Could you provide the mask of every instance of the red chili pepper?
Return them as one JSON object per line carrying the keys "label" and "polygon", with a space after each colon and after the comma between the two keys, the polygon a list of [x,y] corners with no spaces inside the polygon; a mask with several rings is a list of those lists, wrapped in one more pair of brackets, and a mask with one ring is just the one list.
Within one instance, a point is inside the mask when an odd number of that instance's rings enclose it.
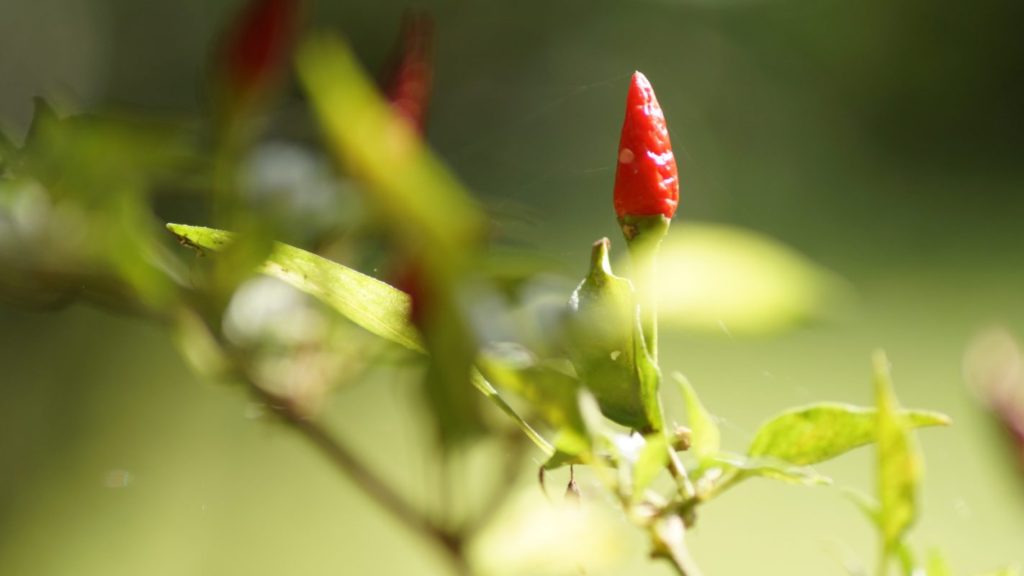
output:
{"label": "red chili pepper", "polygon": [[403,266],[394,277],[392,281],[393,286],[410,296],[409,320],[416,327],[423,331],[425,326],[426,310],[429,288],[426,284],[422,269],[419,265],[411,262]]}
{"label": "red chili pepper", "polygon": [[677,167],[663,113],[649,82],[641,72],[634,72],[628,94],[626,113],[620,139],[614,195],[614,204],[617,215],[621,218],[627,216],[654,216],[659,214],[671,219],[677,208],[679,196],[679,185]]}
{"label": "red chili pepper", "polygon": [[393,66],[385,84],[385,94],[397,113],[404,118],[421,134],[425,131],[426,121],[433,80],[433,20],[426,14],[414,14],[403,18],[402,30]]}
{"label": "red chili pepper", "polygon": [[257,95],[278,81],[288,64],[289,54],[296,37],[303,4],[303,0],[252,0],[237,17],[226,37],[222,61],[227,86],[234,98]]}

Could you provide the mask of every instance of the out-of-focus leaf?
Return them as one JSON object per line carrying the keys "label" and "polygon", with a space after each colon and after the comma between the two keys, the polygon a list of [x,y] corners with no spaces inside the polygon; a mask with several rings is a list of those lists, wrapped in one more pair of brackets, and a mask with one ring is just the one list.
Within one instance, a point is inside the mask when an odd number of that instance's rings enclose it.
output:
{"label": "out-of-focus leaf", "polygon": [[831,479],[807,467],[797,466],[774,458],[754,458],[738,454],[728,453],[709,454],[705,459],[708,463],[730,470],[738,471],[743,478],[752,477],[760,477],[778,480],[792,484],[807,485],[827,485],[832,483]]}
{"label": "out-of-focus leaf", "polygon": [[720,449],[720,432],[714,418],[701,402],[695,390],[686,378],[678,372],[672,375],[679,385],[684,399],[687,416],[687,423],[691,431],[692,437],[690,449],[702,463],[711,456],[717,454]]}
{"label": "out-of-focus leaf", "polygon": [[[878,409],[861,407],[839,403],[820,403],[785,411],[762,425],[758,430],[747,453],[753,456],[771,456],[798,465],[810,465],[831,459],[855,448],[871,443],[877,439]],[[949,425],[950,419],[941,413],[921,410],[902,410],[898,415],[912,428],[930,426]]]}
{"label": "out-of-focus leaf", "polygon": [[456,294],[477,260],[478,247],[484,237],[484,215],[456,179],[428,149],[410,124],[400,118],[382,97],[343,41],[321,36],[304,43],[297,54],[298,73],[333,152],[340,164],[365,184],[368,197],[408,261],[415,263],[428,297],[422,301],[425,319],[421,325],[425,346],[430,352],[429,367],[422,386],[443,446],[447,448],[484,430],[477,397],[468,392],[467,378],[476,353],[476,342]]}
{"label": "out-of-focus leaf", "polygon": [[484,377],[504,389],[514,393],[525,399],[547,423],[559,432],[558,448],[574,456],[589,446],[588,436],[579,409],[578,397],[579,383],[571,376],[538,363],[527,351],[517,347],[511,350],[493,347],[483,350],[476,363]]}
{"label": "out-of-focus leaf", "polygon": [[36,96],[33,100],[33,116],[26,134],[23,146],[23,151],[29,154],[39,153],[40,136],[54,125],[60,122],[60,118],[55,110],[45,98]]}
{"label": "out-of-focus leaf", "polygon": [[927,576],[954,576],[943,554],[937,550],[932,550],[929,556],[926,572]]}
{"label": "out-of-focus leaf", "polygon": [[896,551],[896,555],[901,567],[902,573],[907,576],[923,576],[924,574],[918,563],[914,550],[908,545],[906,541],[901,541]]}
{"label": "out-of-focus leaf", "polygon": [[905,534],[916,518],[916,491],[922,472],[922,462],[907,419],[900,414],[897,400],[894,393],[889,370],[888,360],[881,351],[874,356],[874,373],[876,400],[878,411],[878,478],[880,511],[879,521],[886,552],[890,553],[897,550]]}
{"label": "out-of-focus leaf", "polygon": [[544,470],[552,470],[573,464],[580,464],[584,463],[578,454],[573,454],[559,449],[555,449],[554,453],[546,460],[542,466]]}
{"label": "out-of-focus leaf", "polygon": [[[423,352],[418,333],[408,320],[409,296],[387,284],[352,269],[297,248],[276,243],[268,261],[262,265],[261,271],[321,300],[354,323],[383,338],[413,350]],[[167,228],[182,241],[197,248],[218,251],[222,250],[232,242],[233,233],[204,227],[168,223]],[[494,388],[475,368],[469,378],[475,387],[515,421],[529,438],[547,455],[553,454],[554,448],[502,399]]]}
{"label": "out-of-focus leaf", "polygon": [[632,475],[634,500],[641,498],[644,492],[653,482],[668,463],[669,453],[669,447],[667,438],[663,434],[655,433],[645,437],[645,445],[641,450],[633,467]]}
{"label": "out-of-focus leaf", "polygon": [[831,301],[843,292],[842,285],[832,275],[789,248],[767,237],[737,228],[707,224],[685,224],[672,230],[663,242],[659,258],[658,302],[660,323],[690,329],[755,334],[775,331],[821,316]]}
{"label": "out-of-focus leaf", "polygon": [[484,222],[482,214],[461,185],[428,150],[413,129],[392,110],[363,71],[348,47],[341,40],[320,36],[301,45],[298,56],[298,72],[338,160],[358,177],[370,183],[369,191],[397,235],[416,253],[433,258],[435,264],[447,267],[446,261],[459,260],[478,238]]}
{"label": "out-of-focus leaf", "polygon": [[[31,223],[19,231],[18,257],[30,266],[41,270],[51,266],[66,275],[70,291],[115,303],[131,302],[131,306],[162,308],[175,296],[167,275],[173,275],[155,237],[158,225],[144,196],[150,186],[188,158],[180,129],[157,123],[94,117],[58,118],[45,102],[37,101],[36,113],[24,145],[12,170],[15,195],[33,189],[40,192]],[[120,291],[119,297],[108,297],[111,291]]]}
{"label": "out-of-focus leaf", "polygon": [[650,426],[641,394],[641,383],[637,365],[635,334],[637,323],[637,311],[632,284],[627,280],[612,274],[609,259],[610,241],[604,237],[593,245],[590,268],[587,276],[574,291],[569,303],[569,314],[567,322],[570,352],[578,374],[583,382],[597,399],[605,416],[633,429],[644,429]]}
{"label": "out-of-focus leaf", "polygon": [[575,576],[585,570],[589,573],[605,573],[629,551],[629,546],[621,536],[621,525],[606,507],[597,505],[578,506],[567,503],[553,503],[543,498],[539,490],[529,490],[515,496],[480,533],[473,538],[469,553],[475,573],[499,576],[518,576],[526,574]]}
{"label": "out-of-focus leaf", "polygon": [[[327,303],[349,320],[374,334],[413,350],[422,351],[419,335],[408,319],[410,304],[408,295],[383,282],[342,265],[298,248],[276,243],[268,259],[261,267],[262,272],[275,277]],[[224,250],[234,239],[230,232],[203,227],[168,223],[167,228],[183,241],[195,247],[216,251]]]}
{"label": "out-of-focus leaf", "polygon": [[545,439],[500,396],[498,392],[483,376],[475,367],[471,372],[471,382],[484,396],[497,405],[499,409],[514,421],[528,438],[550,459],[557,455],[553,446]]}

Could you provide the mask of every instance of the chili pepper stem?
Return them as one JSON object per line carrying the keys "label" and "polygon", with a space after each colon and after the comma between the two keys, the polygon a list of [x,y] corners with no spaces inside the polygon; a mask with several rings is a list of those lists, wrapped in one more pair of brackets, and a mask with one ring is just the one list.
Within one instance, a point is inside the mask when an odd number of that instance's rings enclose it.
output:
{"label": "chili pepper stem", "polygon": [[654,363],[658,364],[657,279],[657,253],[671,223],[670,219],[661,214],[649,216],[623,216],[618,219],[626,240],[632,263],[633,277],[637,292],[641,327],[646,349]]}

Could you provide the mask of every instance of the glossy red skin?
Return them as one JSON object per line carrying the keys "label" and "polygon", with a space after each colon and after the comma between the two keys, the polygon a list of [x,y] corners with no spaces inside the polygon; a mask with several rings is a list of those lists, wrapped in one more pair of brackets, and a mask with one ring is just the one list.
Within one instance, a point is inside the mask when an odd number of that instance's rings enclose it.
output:
{"label": "glossy red skin", "polygon": [[625,118],[620,139],[614,194],[614,205],[618,217],[663,215],[671,220],[678,206],[679,194],[679,184],[677,168],[664,116],[649,81],[641,72],[634,72],[628,94]]}
{"label": "glossy red skin", "polygon": [[299,0],[252,0],[243,10],[234,23],[226,39],[224,61],[227,82],[236,95],[257,92],[277,82],[287,65],[297,32],[303,1]]}
{"label": "glossy red skin", "polygon": [[433,20],[427,15],[412,15],[404,19],[395,63],[385,87],[386,95],[394,110],[405,119],[421,134],[425,131],[428,108],[432,89],[433,73],[432,51],[433,47]]}

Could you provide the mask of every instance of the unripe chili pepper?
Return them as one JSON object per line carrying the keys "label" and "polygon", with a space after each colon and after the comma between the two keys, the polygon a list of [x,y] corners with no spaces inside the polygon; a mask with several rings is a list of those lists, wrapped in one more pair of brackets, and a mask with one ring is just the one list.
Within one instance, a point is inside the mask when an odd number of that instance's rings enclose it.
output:
{"label": "unripe chili pepper", "polygon": [[392,66],[384,87],[386,96],[396,113],[408,121],[421,135],[425,130],[426,122],[433,81],[433,47],[434,27],[433,20],[426,14],[408,14],[403,18],[402,29]]}
{"label": "unripe chili pepper", "polygon": [[226,35],[220,59],[221,75],[227,95],[231,101],[246,100],[261,95],[280,80],[289,63],[291,50],[296,38],[304,2],[300,0],[251,0],[237,17]]}
{"label": "unripe chili pepper", "polygon": [[619,218],[662,215],[671,219],[677,208],[679,197],[679,185],[677,168],[664,116],[650,83],[642,73],[634,72],[627,98],[627,108],[620,138],[614,194],[614,207]]}

